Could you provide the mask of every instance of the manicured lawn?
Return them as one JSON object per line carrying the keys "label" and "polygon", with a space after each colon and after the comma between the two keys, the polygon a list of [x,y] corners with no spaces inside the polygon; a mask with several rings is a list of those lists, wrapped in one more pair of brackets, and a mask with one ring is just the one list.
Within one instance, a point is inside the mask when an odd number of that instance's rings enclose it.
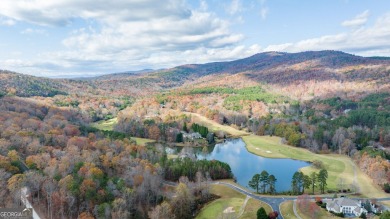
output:
{"label": "manicured lawn", "polygon": [[155,140],[143,138],[133,137],[131,137],[131,138],[136,140],[137,145],[140,145],[145,146],[147,142],[148,143],[155,142]]}
{"label": "manicured lawn", "polygon": [[202,211],[198,214],[196,218],[199,219],[212,219],[220,217],[224,214],[223,211],[229,207],[233,207],[234,212],[230,213],[229,214],[229,218],[233,218],[238,214],[241,207],[244,202],[244,199],[236,198],[230,198],[226,199],[219,199],[212,202],[202,209]]}
{"label": "manicured lawn", "polygon": [[[316,154],[304,149],[282,144],[279,137],[249,135],[242,137],[246,144],[248,151],[260,156],[272,158],[290,158],[299,160],[310,161],[318,160],[322,161],[329,174],[327,184],[328,184],[327,188],[334,190],[338,189],[340,180],[342,178],[344,184],[352,184],[354,179],[354,166],[356,167],[357,181],[360,188],[360,193],[367,197],[386,197],[386,194],[377,186],[373,183],[371,179],[361,171],[358,168],[349,157],[343,155],[331,154]],[[310,166],[301,169],[302,173],[309,174],[314,171],[320,171]]]}
{"label": "manicured lawn", "polygon": [[226,186],[222,185],[211,185],[211,189],[210,192],[221,197],[222,198],[238,198],[245,199],[245,195],[234,190]]}
{"label": "manicured lawn", "polygon": [[294,219],[298,219],[297,218],[294,213],[293,208],[293,201],[286,201],[284,202],[280,205],[281,213],[282,214],[284,218]]}
{"label": "manicured lawn", "polygon": [[91,124],[91,126],[97,128],[101,130],[112,131],[114,126],[117,124],[117,118],[114,118],[112,119],[101,121],[96,122]]}
{"label": "manicured lawn", "polygon": [[245,208],[245,210],[240,219],[251,219],[256,218],[256,214],[258,209],[261,207],[263,207],[267,213],[267,214],[272,211],[269,205],[263,202],[250,198],[252,199],[249,199]]}
{"label": "manicured lawn", "polygon": [[223,213],[224,210],[229,207],[233,207],[234,213],[230,213],[236,215],[238,214],[240,209],[243,204],[245,199],[244,195],[228,187],[221,185],[212,185],[211,188],[210,192],[221,197],[221,198],[218,199],[213,201],[205,206],[197,216],[196,218],[199,219],[209,219],[216,218]]}
{"label": "manicured lawn", "polygon": [[203,116],[196,113],[185,113],[191,115],[194,120],[198,123],[208,127],[210,130],[214,131],[221,130],[231,135],[236,137],[241,136],[248,135],[248,133],[244,131],[238,130],[232,127],[224,125],[222,125],[218,123]]}
{"label": "manicured lawn", "polygon": [[[101,130],[112,131],[114,126],[117,124],[117,118],[114,118],[109,120],[96,122],[95,123],[91,123],[91,126]],[[132,137],[132,139],[135,139],[138,146],[139,145],[145,146],[146,143],[155,142],[155,140],[143,138]]]}
{"label": "manicured lawn", "polygon": [[[234,213],[232,213],[228,216],[236,216],[239,214],[240,210],[244,203],[246,196],[230,188],[223,185],[212,185],[210,192],[221,197],[221,198],[217,199],[206,205],[196,217],[198,219],[212,219],[217,218],[222,215],[222,212],[229,207],[233,207]],[[256,213],[259,208],[263,206],[268,214],[271,210],[271,209],[267,204],[257,200],[249,199],[246,205],[244,212],[240,218],[255,218]]]}

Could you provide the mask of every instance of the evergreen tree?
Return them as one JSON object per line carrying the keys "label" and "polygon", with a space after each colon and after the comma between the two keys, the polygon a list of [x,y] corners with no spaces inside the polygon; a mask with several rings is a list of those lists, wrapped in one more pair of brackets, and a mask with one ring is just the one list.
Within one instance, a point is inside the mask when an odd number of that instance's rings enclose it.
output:
{"label": "evergreen tree", "polygon": [[267,171],[263,170],[260,174],[260,179],[261,187],[263,191],[263,193],[266,193],[266,191],[268,184],[269,178],[268,180],[269,176],[269,173]]}
{"label": "evergreen tree", "polygon": [[271,175],[268,177],[269,191],[272,195],[273,194],[276,192],[275,184],[277,180],[275,176],[273,175]]}
{"label": "evergreen tree", "polygon": [[328,173],[326,169],[321,169],[318,175],[318,179],[320,190],[321,188],[321,192],[323,195],[327,184]]}
{"label": "evergreen tree", "polygon": [[260,180],[260,174],[256,174],[252,177],[251,181],[249,181],[248,185],[253,189],[255,189],[257,193],[259,192]]}
{"label": "evergreen tree", "polygon": [[304,189],[306,188],[309,189],[311,185],[311,180],[309,176],[307,175],[302,174],[303,176],[303,187],[302,185],[303,189],[303,193],[304,193]]}
{"label": "evergreen tree", "polygon": [[176,136],[176,142],[183,142],[183,134],[182,133],[178,133]]}
{"label": "evergreen tree", "polygon": [[268,216],[264,208],[262,207],[258,209],[257,214],[257,219],[268,219]]}
{"label": "evergreen tree", "polygon": [[292,192],[295,194],[300,194],[303,186],[303,182],[304,178],[303,176],[304,176],[302,172],[298,171],[296,172],[295,172],[292,178]]}
{"label": "evergreen tree", "polygon": [[316,172],[312,172],[310,175],[311,186],[312,188],[312,192],[314,195],[315,182],[316,184],[317,178],[317,174]]}

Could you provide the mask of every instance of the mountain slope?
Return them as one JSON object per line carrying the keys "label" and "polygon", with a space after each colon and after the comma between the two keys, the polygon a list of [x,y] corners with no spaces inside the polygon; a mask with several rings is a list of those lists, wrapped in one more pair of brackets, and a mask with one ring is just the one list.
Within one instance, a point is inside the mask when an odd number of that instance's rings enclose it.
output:
{"label": "mountain slope", "polygon": [[290,83],[299,80],[326,80],[330,79],[345,80],[365,80],[369,78],[377,79],[381,78],[385,78],[387,83],[390,70],[390,60],[386,59],[370,58],[357,56],[337,51],[309,51],[311,52],[291,53],[269,52],[257,54],[247,58],[228,62],[219,62],[197,65],[185,65],[155,73],[154,75],[160,77],[167,82],[171,81],[173,86],[179,84],[185,80],[189,80],[211,74],[231,74],[244,73],[250,78],[259,82],[276,83]]}
{"label": "mountain slope", "polygon": [[42,96],[46,97],[50,96],[54,96],[58,94],[67,94],[66,89],[64,85],[51,79],[37,77],[21,74],[16,73],[8,71],[0,71],[0,93],[6,94],[10,94],[19,96],[23,97],[34,96]]}

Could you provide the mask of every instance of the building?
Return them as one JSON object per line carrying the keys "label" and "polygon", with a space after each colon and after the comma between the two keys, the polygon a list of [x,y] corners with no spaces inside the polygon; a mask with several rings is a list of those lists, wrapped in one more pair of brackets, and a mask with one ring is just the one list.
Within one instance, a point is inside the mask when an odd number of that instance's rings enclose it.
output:
{"label": "building", "polygon": [[358,217],[363,213],[367,214],[368,213],[366,209],[364,207],[362,202],[357,200],[353,200],[345,197],[341,197],[341,198],[328,199],[324,199],[323,202],[326,203],[326,208],[328,211],[332,211],[336,213],[343,213],[347,215],[351,215],[351,214],[357,217]]}
{"label": "building", "polygon": [[183,134],[183,139],[188,141],[189,140],[201,139],[203,137],[197,132],[191,133],[187,133],[183,131],[180,132]]}

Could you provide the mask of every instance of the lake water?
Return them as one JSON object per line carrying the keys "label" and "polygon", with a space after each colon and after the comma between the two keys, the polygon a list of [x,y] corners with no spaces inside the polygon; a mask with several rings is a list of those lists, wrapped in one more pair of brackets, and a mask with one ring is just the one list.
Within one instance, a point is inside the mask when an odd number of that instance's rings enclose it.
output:
{"label": "lake water", "polygon": [[198,159],[219,160],[229,164],[234,175],[241,186],[248,188],[248,183],[255,173],[260,173],[265,169],[270,175],[273,174],[277,178],[276,189],[278,192],[290,190],[292,177],[294,173],[301,168],[310,165],[309,163],[302,161],[290,159],[274,159],[261,157],[253,154],[247,151],[245,143],[242,139],[230,139],[223,143],[216,144],[208,153],[196,152]]}

